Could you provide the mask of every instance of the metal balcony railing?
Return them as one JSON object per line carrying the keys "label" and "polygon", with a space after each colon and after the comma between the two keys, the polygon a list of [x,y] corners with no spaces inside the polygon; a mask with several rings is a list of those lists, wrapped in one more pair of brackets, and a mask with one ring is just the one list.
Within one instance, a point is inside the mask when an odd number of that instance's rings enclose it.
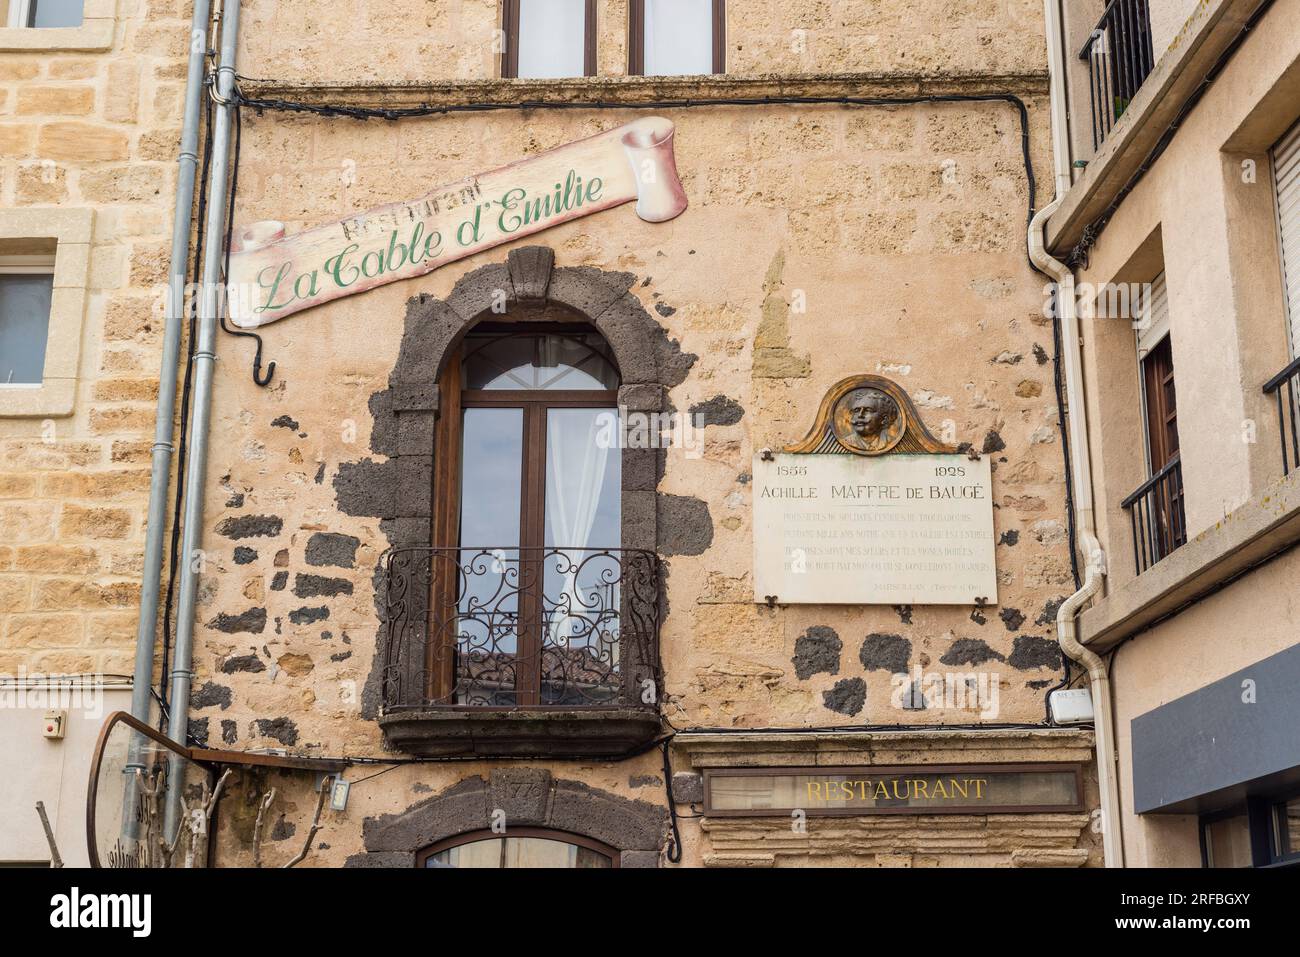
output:
{"label": "metal balcony railing", "polygon": [[1187,541],[1180,457],[1176,456],[1120,503],[1130,514],[1137,573],[1141,574]]}
{"label": "metal balcony railing", "polygon": [[422,547],[392,549],[385,558],[382,699],[386,713],[402,709],[571,709],[612,708],[657,711],[661,682],[659,635],[662,578],[659,559],[652,552],[626,549],[544,548],[454,548]]}
{"label": "metal balcony railing", "polygon": [[1276,399],[1284,476],[1300,464],[1300,433],[1297,426],[1297,381],[1300,377],[1300,357],[1286,366],[1263,386],[1263,393],[1274,395]]}
{"label": "metal balcony railing", "polygon": [[1078,56],[1088,63],[1090,99],[1094,150],[1098,149],[1153,68],[1154,61],[1148,0],[1111,0]]}

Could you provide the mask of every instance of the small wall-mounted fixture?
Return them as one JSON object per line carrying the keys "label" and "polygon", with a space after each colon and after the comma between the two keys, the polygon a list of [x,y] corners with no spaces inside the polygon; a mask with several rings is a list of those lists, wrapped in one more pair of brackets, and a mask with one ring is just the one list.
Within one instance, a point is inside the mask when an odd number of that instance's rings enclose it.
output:
{"label": "small wall-mounted fixture", "polygon": [[46,712],[42,719],[42,733],[44,738],[60,740],[64,738],[65,734],[67,714],[66,710],[52,710]]}
{"label": "small wall-mounted fixture", "polygon": [[1093,723],[1094,715],[1090,690],[1085,689],[1064,689],[1053,691],[1049,697],[1049,703],[1052,719],[1057,725],[1076,725]]}

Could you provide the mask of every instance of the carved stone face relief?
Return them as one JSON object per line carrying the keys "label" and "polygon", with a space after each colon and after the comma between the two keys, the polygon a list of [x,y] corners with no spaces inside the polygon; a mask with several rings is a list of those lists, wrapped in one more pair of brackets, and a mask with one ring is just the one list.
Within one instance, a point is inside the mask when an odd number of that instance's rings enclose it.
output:
{"label": "carved stone face relief", "polygon": [[851,390],[837,402],[832,421],[835,434],[841,443],[848,448],[867,453],[881,453],[889,450],[901,440],[906,425],[895,400],[880,389],[868,387]]}

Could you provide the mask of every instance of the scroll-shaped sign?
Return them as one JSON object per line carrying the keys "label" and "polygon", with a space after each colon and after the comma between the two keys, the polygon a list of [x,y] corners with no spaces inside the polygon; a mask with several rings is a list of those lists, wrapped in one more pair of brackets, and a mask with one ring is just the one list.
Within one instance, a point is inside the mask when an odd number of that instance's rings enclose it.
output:
{"label": "scroll-shaped sign", "polygon": [[230,318],[241,328],[257,327],[323,303],[395,281],[412,278],[493,247],[586,215],[636,200],[636,215],[648,222],[670,221],[686,209],[687,201],[678,176],[673,149],[674,125],[663,117],[644,117],[619,127],[438,189],[417,200],[385,205],[356,216],[286,237],[283,223],[262,220],[240,231],[228,274]]}

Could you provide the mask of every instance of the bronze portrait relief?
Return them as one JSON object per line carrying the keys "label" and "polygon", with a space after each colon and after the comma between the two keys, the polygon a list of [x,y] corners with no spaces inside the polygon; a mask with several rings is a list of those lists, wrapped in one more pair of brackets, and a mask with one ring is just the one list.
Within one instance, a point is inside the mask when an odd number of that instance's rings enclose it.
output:
{"label": "bronze portrait relief", "polygon": [[860,374],[847,377],[834,384],[824,395],[812,427],[802,440],[785,447],[784,451],[797,453],[848,454],[871,456],[893,453],[910,454],[954,453],[957,448],[935,437],[926,427],[905,389],[893,380],[874,374]]}
{"label": "bronze portrait relief", "polygon": [[889,451],[901,439],[905,425],[897,403],[887,394],[879,389],[868,387],[853,390],[842,397],[836,405],[832,424],[837,438],[849,449],[874,454]]}

